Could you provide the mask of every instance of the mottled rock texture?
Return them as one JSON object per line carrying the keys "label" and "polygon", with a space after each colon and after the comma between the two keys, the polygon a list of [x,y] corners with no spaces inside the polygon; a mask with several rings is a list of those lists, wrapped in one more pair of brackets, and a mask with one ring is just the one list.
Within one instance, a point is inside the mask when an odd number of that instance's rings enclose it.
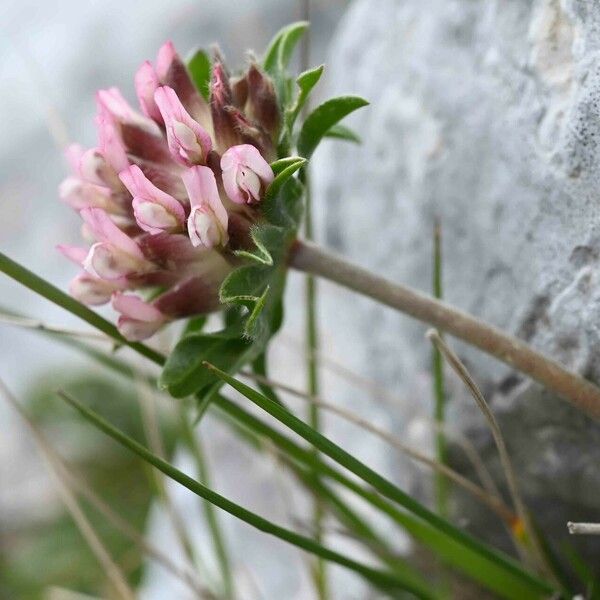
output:
{"label": "mottled rock texture", "polygon": [[[600,4],[591,0],[486,1],[458,0],[360,0],[353,5],[333,43],[329,65],[329,92],[362,94],[373,103],[352,122],[365,141],[361,147],[333,142],[321,151],[315,174],[322,243],[390,278],[427,291],[431,289],[431,253],[433,220],[440,217],[443,233],[445,299],[522,338],[574,370],[600,382],[600,184]],[[490,399],[506,436],[523,491],[539,522],[558,544],[566,536],[566,520],[600,520],[600,428],[565,403],[498,362],[451,340]],[[345,329],[353,319],[364,340],[356,352],[371,373],[407,400],[394,415],[399,426],[409,426],[412,416],[430,412],[430,349],[423,337],[425,327],[387,309],[336,295],[335,305],[326,303],[323,314],[330,330]],[[449,420],[471,436],[497,477],[502,482],[492,441],[474,404],[452,373],[448,373],[450,392]],[[502,534],[488,512],[461,501],[456,508],[458,515],[485,535]],[[579,538],[574,544],[600,564],[600,547]]]}

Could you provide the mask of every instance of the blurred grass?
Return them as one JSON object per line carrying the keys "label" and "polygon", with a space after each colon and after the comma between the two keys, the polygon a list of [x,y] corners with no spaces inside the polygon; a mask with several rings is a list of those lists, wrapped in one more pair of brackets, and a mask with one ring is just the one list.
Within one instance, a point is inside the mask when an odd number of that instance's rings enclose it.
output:
{"label": "blurred grass", "polygon": [[[77,372],[43,374],[33,382],[24,397],[24,403],[32,417],[77,473],[81,473],[92,488],[137,530],[143,532],[154,492],[149,485],[147,475],[137,459],[128,452],[115,446],[100,433],[87,428],[56,396],[54,390],[59,386],[78,396],[88,406],[114,422],[132,437],[143,437],[142,425],[133,387],[105,377]],[[83,540],[80,532],[58,499],[55,509],[38,511],[45,517],[35,516],[22,523],[3,523],[0,541],[0,600],[36,600],[45,598],[48,586],[59,586],[102,597],[106,589],[106,577],[102,568]],[[134,588],[142,579],[144,559],[139,549],[82,501],[87,516],[111,554],[127,575]],[[176,427],[172,419],[162,415],[161,424],[167,454],[171,455],[174,447]]]}

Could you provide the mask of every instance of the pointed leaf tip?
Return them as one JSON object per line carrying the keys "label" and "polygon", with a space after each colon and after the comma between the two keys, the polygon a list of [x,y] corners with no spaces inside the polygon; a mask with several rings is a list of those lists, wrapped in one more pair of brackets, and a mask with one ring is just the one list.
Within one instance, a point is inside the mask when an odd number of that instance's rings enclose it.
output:
{"label": "pointed leaf tip", "polygon": [[326,135],[329,130],[345,117],[356,110],[370,104],[364,98],[357,96],[342,96],[328,100],[316,108],[307,118],[302,127],[298,140],[298,150],[301,155],[306,157],[310,157],[323,137]]}

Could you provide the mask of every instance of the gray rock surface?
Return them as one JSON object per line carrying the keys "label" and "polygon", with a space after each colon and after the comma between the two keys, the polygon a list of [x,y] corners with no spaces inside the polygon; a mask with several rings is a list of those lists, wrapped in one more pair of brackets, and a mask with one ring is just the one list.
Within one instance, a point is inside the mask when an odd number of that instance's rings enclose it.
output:
{"label": "gray rock surface", "polygon": [[[600,181],[600,5],[590,0],[487,1],[449,0],[360,0],[352,6],[333,44],[328,71],[331,93],[359,93],[373,103],[356,116],[353,124],[364,140],[362,147],[330,142],[314,161],[321,241],[351,259],[393,279],[427,291],[431,289],[432,221],[439,216],[443,230],[445,298],[451,303],[517,335],[572,368],[600,382],[600,294],[598,262],[600,251],[599,185]],[[504,431],[526,497],[539,521],[557,543],[566,536],[566,520],[600,520],[600,428],[566,404],[496,361],[453,341],[493,404]],[[351,295],[337,295],[323,307],[323,320],[332,333],[352,326],[360,333],[361,345],[353,350],[355,363],[408,400],[392,410],[398,430],[410,426],[415,416],[431,414],[430,348],[423,338],[425,327],[368,301],[358,302]],[[468,433],[502,482],[492,441],[473,402],[450,372],[450,421]],[[464,502],[456,510],[473,527],[492,537],[491,515]],[[600,547],[580,538],[573,543],[600,563]],[[343,338],[336,345],[344,353]]]}

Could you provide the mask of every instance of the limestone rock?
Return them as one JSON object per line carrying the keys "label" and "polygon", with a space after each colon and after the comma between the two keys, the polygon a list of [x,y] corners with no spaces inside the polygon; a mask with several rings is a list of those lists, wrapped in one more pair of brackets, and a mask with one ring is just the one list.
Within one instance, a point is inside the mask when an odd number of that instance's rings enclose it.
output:
{"label": "limestone rock", "polygon": [[[598,260],[600,253],[599,185],[600,181],[600,4],[587,0],[490,1],[448,0],[360,0],[352,6],[333,43],[328,69],[329,94],[358,93],[373,104],[356,115],[352,123],[365,142],[360,146],[332,142],[322,149],[314,162],[321,241],[345,256],[392,279],[426,291],[431,289],[431,254],[433,218],[440,218],[443,234],[445,300],[515,334],[571,368],[600,382],[600,294]],[[527,501],[556,544],[567,537],[566,520],[600,520],[600,428],[569,405],[492,359],[451,339],[491,401],[505,433]],[[430,348],[423,338],[425,327],[385,308],[336,293],[335,302],[325,303],[323,317],[332,333],[353,321],[361,339],[357,360],[367,364],[371,376],[392,388],[407,401],[390,413],[398,427],[409,427],[414,415],[430,414]],[[495,450],[480,415],[454,375],[448,371],[451,422],[471,436],[501,483]],[[456,510],[475,528],[490,535],[490,514],[464,502]],[[579,550],[600,556],[600,547],[589,540],[570,539]]]}

